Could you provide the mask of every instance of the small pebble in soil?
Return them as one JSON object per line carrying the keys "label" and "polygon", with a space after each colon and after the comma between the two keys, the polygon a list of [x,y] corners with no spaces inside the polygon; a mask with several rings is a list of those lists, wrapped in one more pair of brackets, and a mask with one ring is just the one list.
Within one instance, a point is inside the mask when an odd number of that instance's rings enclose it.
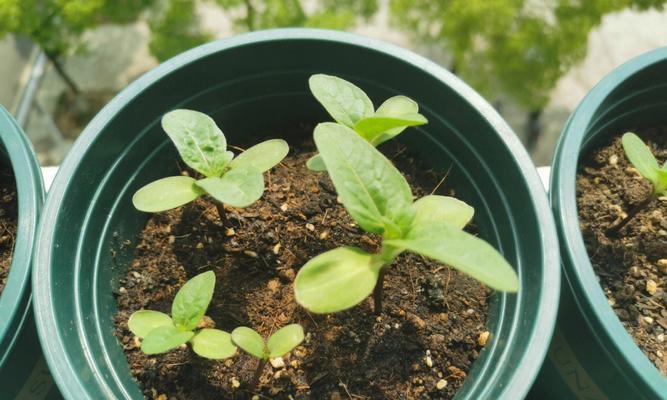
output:
{"label": "small pebble in soil", "polygon": [[253,258],[257,258],[258,256],[258,254],[254,251],[248,250],[244,250],[243,253],[247,256]]}
{"label": "small pebble in soil", "polygon": [[282,357],[277,357],[275,358],[270,359],[270,362],[273,368],[276,369],[284,368],[286,366]]}
{"label": "small pebble in soil", "polygon": [[327,239],[329,235],[329,232],[328,231],[324,231],[320,233],[319,238],[322,240]]}
{"label": "small pebble in soil", "polygon": [[428,367],[431,368],[433,367],[433,362],[431,356],[430,350],[427,350],[426,353],[425,362]]}
{"label": "small pebble in soil", "polygon": [[281,243],[277,243],[273,248],[272,250],[275,255],[278,255],[280,251],[281,247]]}
{"label": "small pebble in soil", "polygon": [[228,237],[234,236],[236,233],[234,229],[232,228],[227,228],[225,232],[225,235]]}
{"label": "small pebble in soil", "polygon": [[478,337],[478,344],[483,347],[486,345],[489,337],[490,333],[489,331],[483,331],[485,332],[481,332]]}
{"label": "small pebble in soil", "polygon": [[444,389],[447,385],[447,381],[445,379],[441,379],[437,382],[436,387],[439,391],[440,390]]}
{"label": "small pebble in soil", "polygon": [[657,283],[654,281],[650,279],[646,281],[646,290],[648,294],[653,295],[656,293],[657,289]]}
{"label": "small pebble in soil", "polygon": [[313,224],[309,223],[306,224],[306,229],[312,232],[313,230],[314,232],[315,228]]}
{"label": "small pebble in soil", "polygon": [[236,388],[235,389],[240,387],[240,382],[236,377],[232,377],[230,381],[231,383],[232,388]]}

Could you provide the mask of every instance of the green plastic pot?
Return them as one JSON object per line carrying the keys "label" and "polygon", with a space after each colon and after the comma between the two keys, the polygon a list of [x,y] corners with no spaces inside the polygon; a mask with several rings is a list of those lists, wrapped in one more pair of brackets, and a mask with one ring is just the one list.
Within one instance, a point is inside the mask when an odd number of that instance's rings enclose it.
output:
{"label": "green plastic pot", "polygon": [[667,380],[641,351],[621,324],[611,307],[598,282],[587,253],[579,226],[576,198],[576,173],[580,156],[600,142],[631,129],[665,125],[667,112],[667,47],[642,55],[620,66],[596,85],[575,110],[564,129],[558,145],[552,169],[550,195],[561,242],[564,275],[562,295],[557,327],[549,354],[535,388],[535,398],[614,399],[667,399]]}
{"label": "green plastic pot", "polygon": [[131,258],[131,250],[120,250],[120,242],[134,240],[148,218],[131,207],[131,194],[148,181],[173,173],[177,154],[160,127],[160,116],[177,106],[201,110],[219,121],[231,144],[243,136],[288,134],[295,126],[329,119],[307,89],[307,77],[316,72],[336,74],[357,82],[376,100],[400,93],[417,100],[430,123],[403,135],[404,142],[434,168],[452,168],[447,182],[464,189],[459,193],[475,205],[481,234],[497,245],[518,271],[523,289],[516,295],[497,294],[492,298],[490,323],[493,339],[475,364],[458,399],[519,399],[526,394],[545,356],[555,322],[560,278],[557,239],[548,202],[535,170],[520,142],[493,108],[468,86],[430,61],[392,45],[346,33],[303,29],[286,29],[251,33],[197,47],[172,59],[138,79],[117,96],[89,124],[62,165],[50,191],[40,229],[34,285],[39,333],[52,372],[64,396],[71,399],[141,398],[139,387],[131,376],[123,351],[113,334],[116,303],[112,293]]}
{"label": "green plastic pot", "polygon": [[4,107],[0,106],[0,159],[4,165],[10,164],[15,177],[18,199],[18,224],[9,276],[5,287],[0,297],[0,399],[26,398],[41,399],[48,393],[52,384],[42,358],[31,305],[31,285],[32,257],[36,234],[39,214],[44,200],[44,189],[39,165],[29,141],[11,116]]}

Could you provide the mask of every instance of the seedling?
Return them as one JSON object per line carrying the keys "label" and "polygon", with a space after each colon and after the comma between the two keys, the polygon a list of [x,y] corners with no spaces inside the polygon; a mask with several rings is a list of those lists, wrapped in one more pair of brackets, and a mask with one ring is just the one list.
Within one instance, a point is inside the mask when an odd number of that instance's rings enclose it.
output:
{"label": "seedling", "polygon": [[162,127],[176,147],[183,161],[190,167],[205,177],[200,180],[187,176],[175,176],[159,179],[139,189],[133,196],[133,204],[138,210],[146,212],[160,212],[179,207],[192,201],[203,195],[208,195],[214,199],[221,223],[226,224],[225,204],[238,208],[247,207],[260,198],[264,190],[263,172],[267,171],[280,162],[286,155],[289,149],[287,143],[280,139],[268,140],[251,147],[237,156],[227,149],[226,138],[212,118],[200,112],[190,110],[178,109],[165,114],[162,119]]}
{"label": "seedling", "polygon": [[626,132],[622,138],[622,145],[627,158],[640,174],[650,182],[653,188],[651,193],[648,197],[628,211],[627,216],[607,230],[611,234],[617,234],[627,223],[656,199],[661,196],[667,195],[667,161],[660,167],[658,162],[648,146],[635,134],[631,132]]}
{"label": "seedling", "polygon": [[252,387],[256,388],[267,361],[272,358],[281,357],[290,352],[304,340],[304,335],[303,328],[298,324],[291,324],[280,329],[272,334],[266,342],[259,333],[252,329],[247,327],[241,327],[235,328],[232,332],[231,337],[234,344],[258,359],[258,365],[252,381]]}
{"label": "seedling", "polygon": [[358,304],[373,292],[375,313],[380,314],[382,309],[382,289],[385,272],[400,253],[407,250],[437,260],[464,272],[490,287],[501,291],[516,292],[520,286],[517,275],[507,261],[488,243],[462,230],[473,217],[474,209],[465,203],[452,197],[433,195],[425,196],[414,202],[411,190],[406,180],[387,158],[348,127],[333,123],[321,123],[315,128],[314,137],[317,148],[345,208],[361,228],[368,232],[382,235],[382,247],[379,254],[370,254],[356,247],[341,247],[316,256],[302,267],[295,280],[295,296],[298,303],[314,313],[329,313],[343,310]]}
{"label": "seedling", "polygon": [[[356,132],[365,140],[374,146],[378,145],[397,136],[408,127],[422,125],[428,122],[424,116],[418,113],[418,103],[405,96],[395,96],[388,99],[375,110],[373,104],[364,91],[355,85],[343,79],[333,76],[322,74],[317,74],[310,77],[309,82],[310,90],[335,121],[352,129]],[[322,171],[326,170],[323,160],[318,154],[307,161],[307,167],[314,171]]]}
{"label": "seedling", "polygon": [[212,359],[222,359],[230,357],[236,353],[237,347],[233,344],[231,335],[221,330],[208,328],[200,329],[198,327],[204,316],[212,297],[215,284],[215,276],[212,270],[198,275],[186,282],[176,295],[172,304],[171,316],[157,311],[147,310],[141,310],[132,314],[128,322],[129,329],[135,335],[142,339],[141,350],[148,355],[158,354],[167,352],[187,342],[191,343],[193,351],[202,357]]}

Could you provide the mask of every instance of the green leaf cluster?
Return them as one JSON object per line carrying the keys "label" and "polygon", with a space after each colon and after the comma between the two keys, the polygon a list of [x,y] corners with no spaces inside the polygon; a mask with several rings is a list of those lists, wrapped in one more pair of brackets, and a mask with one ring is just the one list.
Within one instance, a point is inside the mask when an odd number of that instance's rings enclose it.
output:
{"label": "green leaf cluster", "polygon": [[280,357],[290,352],[304,340],[304,335],[303,328],[298,324],[292,324],[284,327],[275,332],[265,341],[259,333],[252,329],[247,327],[238,327],[233,330],[231,336],[234,343],[239,347],[249,354],[259,359],[264,360]]}
{"label": "green leaf cluster", "polygon": [[[364,91],[350,82],[338,77],[322,74],[317,74],[310,77],[309,86],[312,93],[336,122],[354,130],[365,140],[374,146],[378,145],[397,136],[408,127],[423,125],[428,122],[426,118],[418,112],[418,103],[405,96],[395,96],[388,99],[375,110],[373,103]],[[308,160],[307,167],[315,171],[322,171],[326,169],[321,157],[317,155]]]}
{"label": "green leaf cluster", "polygon": [[667,161],[660,165],[648,146],[635,134],[631,132],[626,132],[622,138],[622,145],[627,158],[643,177],[647,179],[653,186],[653,191],[652,195],[655,197],[667,195]]}
{"label": "green leaf cluster", "polygon": [[[347,126],[335,123],[321,123],[315,128],[314,137],[317,148],[345,208],[363,230],[383,235],[382,250],[379,254],[370,254],[358,248],[342,247],[324,253],[312,259],[301,268],[295,280],[295,297],[299,303],[312,312],[325,313],[340,311],[354,306],[370,295],[377,283],[382,269],[388,267],[401,252],[410,251],[445,263],[471,276],[494,289],[515,293],[519,287],[518,277],[507,261],[488,243],[464,231],[463,227],[473,218],[474,210],[469,205],[452,197],[431,195],[413,201],[413,195],[407,182],[397,169],[373,145]],[[356,103],[357,115],[366,115],[359,111],[366,109],[352,92],[346,96]]]}
{"label": "green leaf cluster", "polygon": [[203,357],[213,359],[221,359],[230,357],[236,353],[237,347],[233,344],[230,333],[221,330],[208,328],[198,329],[212,298],[215,285],[215,276],[212,270],[198,275],[189,280],[177,293],[172,304],[171,316],[157,311],[141,310],[132,314],[128,322],[129,330],[141,339],[141,350],[148,355],[163,353],[189,342],[196,353]]}
{"label": "green leaf cluster", "polygon": [[252,147],[235,157],[233,153],[227,150],[226,138],[212,118],[200,112],[190,110],[178,109],[165,114],[162,119],[162,127],[176,147],[183,161],[190,167],[205,177],[199,180],[186,176],[175,176],[159,179],[139,189],[133,196],[133,204],[138,210],[148,212],[160,212],[181,206],[206,194],[218,201],[236,207],[247,207],[260,198],[264,190],[263,173],[279,163],[286,155],[289,149],[287,143],[280,139],[267,140]]}

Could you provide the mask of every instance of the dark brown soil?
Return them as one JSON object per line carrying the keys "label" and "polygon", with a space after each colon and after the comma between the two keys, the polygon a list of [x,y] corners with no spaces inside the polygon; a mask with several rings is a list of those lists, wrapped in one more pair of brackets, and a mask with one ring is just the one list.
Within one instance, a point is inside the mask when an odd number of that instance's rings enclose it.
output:
{"label": "dark brown soil", "polygon": [[[660,198],[641,211],[616,235],[607,233],[607,228],[619,222],[624,214],[651,194],[651,184],[639,175],[625,157],[619,136],[593,151],[580,161],[582,166],[577,179],[577,199],[582,231],[588,252],[603,289],[611,305],[624,326],[641,349],[663,374],[667,375],[667,291],[667,198]],[[640,135],[650,146],[661,164],[667,159],[667,128],[647,130]]]}
{"label": "dark brown soil", "polygon": [[[139,239],[135,257],[117,292],[118,312],[115,319],[117,336],[122,343],[132,372],[147,398],[174,399],[244,399],[248,398],[311,399],[448,399],[453,397],[482,348],[478,342],[480,334],[486,331],[488,290],[474,280],[438,263],[407,253],[401,256],[388,272],[384,288],[383,315],[375,317],[370,298],[349,311],[327,315],[309,314],[294,301],[292,283],[297,270],[313,256],[342,245],[357,245],[371,251],[378,251],[378,237],[364,233],[355,225],[337,199],[334,188],[326,174],[310,173],[304,165],[312,153],[312,144],[292,147],[289,156],[266,176],[266,191],[263,198],[250,208],[226,210],[233,230],[221,228],[214,205],[204,198],[177,210],[151,216]],[[220,329],[230,331],[241,325],[251,326],[265,336],[289,323],[299,322],[308,334],[304,343],[284,358],[285,368],[265,367],[258,392],[248,386],[258,361],[243,353],[223,361],[204,360],[194,355],[189,347],[158,356],[146,356],[138,348],[139,343],[127,329],[127,321],[132,312],[144,308],[169,312],[172,299],[184,282],[196,274],[213,269],[217,277],[216,291],[208,313]],[[419,171],[415,164],[403,151],[397,161],[402,171],[407,171],[415,194],[422,195],[436,187],[440,176]],[[441,378],[448,382],[444,388],[436,389]]]}
{"label": "dark brown soil", "polygon": [[17,227],[17,217],[18,213],[17,198],[14,175],[10,167],[0,163],[0,295],[2,292],[8,279],[9,269],[11,265]]}

